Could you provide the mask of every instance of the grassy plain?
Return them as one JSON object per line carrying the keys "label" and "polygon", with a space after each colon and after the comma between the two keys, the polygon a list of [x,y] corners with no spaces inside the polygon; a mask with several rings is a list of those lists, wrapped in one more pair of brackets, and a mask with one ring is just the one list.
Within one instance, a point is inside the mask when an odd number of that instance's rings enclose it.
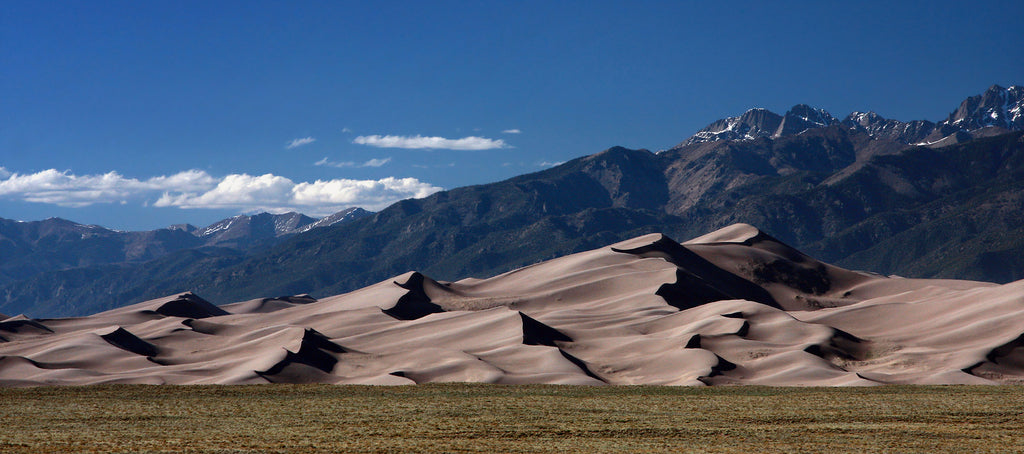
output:
{"label": "grassy plain", "polygon": [[212,386],[113,386],[0,389],[0,452],[199,452],[222,453],[393,452],[1005,452],[1023,452],[1024,387],[901,386],[858,388],[775,388],[753,387],[692,388],[634,386],[622,387],[525,386],[448,384],[389,387],[304,385]]}

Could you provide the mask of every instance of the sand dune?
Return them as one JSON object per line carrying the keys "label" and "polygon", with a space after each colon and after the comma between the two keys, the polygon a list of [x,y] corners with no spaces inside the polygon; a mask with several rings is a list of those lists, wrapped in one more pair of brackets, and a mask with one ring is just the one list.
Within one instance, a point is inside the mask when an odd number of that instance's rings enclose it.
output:
{"label": "sand dune", "polygon": [[893,383],[1024,383],[1024,281],[1002,285],[965,281],[905,279],[842,269],[816,261],[748,225],[738,224],[680,244],[658,233],[533,265],[491,278],[441,283],[414,271],[350,293],[317,300],[307,295],[260,299],[218,306],[188,292],[80,318],[32,320],[22,316],[0,318],[0,385],[15,386],[114,383],[180,384],[293,383],[352,383],[390,385],[450,381],[517,384],[528,383],[706,385],[732,384],[845,386]]}

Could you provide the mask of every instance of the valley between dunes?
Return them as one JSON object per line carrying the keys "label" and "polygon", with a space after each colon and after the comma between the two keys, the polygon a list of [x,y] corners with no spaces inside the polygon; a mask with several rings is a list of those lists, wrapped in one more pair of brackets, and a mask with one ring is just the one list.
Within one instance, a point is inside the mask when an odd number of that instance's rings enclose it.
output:
{"label": "valley between dunes", "polygon": [[970,281],[907,279],[842,269],[816,261],[751,226],[740,223],[681,244],[657,233],[536,264],[487,279],[439,282],[414,271],[350,293],[316,300],[304,295],[253,300],[218,306],[188,292],[79,318],[47,319],[0,316],[0,386],[111,384],[219,384],[304,383],[395,385],[440,382],[476,382],[506,384],[860,386],[884,384],[1007,384],[1024,382],[1024,280],[1002,285]]}

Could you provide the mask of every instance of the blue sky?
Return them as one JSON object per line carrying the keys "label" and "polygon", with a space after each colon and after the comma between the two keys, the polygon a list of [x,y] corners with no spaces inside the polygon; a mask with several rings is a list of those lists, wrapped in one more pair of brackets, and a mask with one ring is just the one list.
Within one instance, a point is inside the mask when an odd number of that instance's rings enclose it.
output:
{"label": "blue sky", "polygon": [[886,118],[942,120],[965,97],[983,92],[988,86],[1024,84],[1024,1],[956,2],[498,2],[271,2],[7,1],[0,14],[0,218],[32,220],[55,216],[122,229],[151,229],[182,222],[203,225],[242,212],[294,209],[316,215],[355,204],[376,210],[395,200],[460,186],[497,181],[618,145],[655,150],[671,147],[714,120],[761,106],[781,113],[798,102],[824,108],[840,118],[855,110],[874,110]]}

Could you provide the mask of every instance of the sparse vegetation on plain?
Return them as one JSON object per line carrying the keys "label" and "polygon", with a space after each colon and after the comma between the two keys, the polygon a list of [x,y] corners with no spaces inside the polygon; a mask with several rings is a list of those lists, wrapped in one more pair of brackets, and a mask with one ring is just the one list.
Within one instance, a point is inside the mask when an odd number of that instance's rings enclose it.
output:
{"label": "sparse vegetation on plain", "polygon": [[1016,452],[1024,451],[1024,438],[1018,436],[1023,417],[1024,386],[893,386],[854,388],[791,388],[735,387],[695,388],[633,386],[588,387],[576,386],[516,386],[445,384],[396,387],[309,385],[207,386],[107,386],[0,389],[0,452],[200,452],[225,453],[384,452]]}

